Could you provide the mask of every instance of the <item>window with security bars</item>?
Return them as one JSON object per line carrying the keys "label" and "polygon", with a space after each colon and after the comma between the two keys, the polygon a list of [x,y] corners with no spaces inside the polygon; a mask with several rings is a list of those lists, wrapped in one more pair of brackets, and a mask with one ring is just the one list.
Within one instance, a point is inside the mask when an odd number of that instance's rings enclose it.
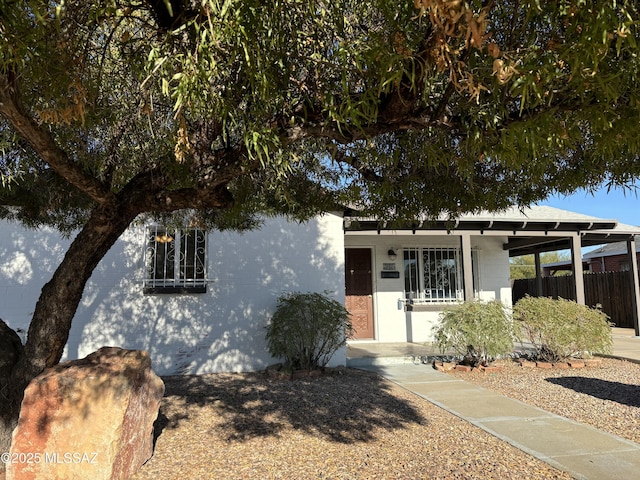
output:
{"label": "window with security bars", "polygon": [[[403,264],[405,284],[405,298],[412,303],[455,303],[464,300],[462,261],[460,250],[456,248],[409,248],[403,250]],[[472,251],[472,258],[474,285],[474,291],[477,287],[477,255]]]}
{"label": "window with security bars", "polygon": [[207,265],[206,253],[207,249],[206,243],[207,239],[206,231],[197,228],[183,229],[169,229],[162,227],[156,226],[147,228],[146,235],[145,266],[144,293],[206,293]]}

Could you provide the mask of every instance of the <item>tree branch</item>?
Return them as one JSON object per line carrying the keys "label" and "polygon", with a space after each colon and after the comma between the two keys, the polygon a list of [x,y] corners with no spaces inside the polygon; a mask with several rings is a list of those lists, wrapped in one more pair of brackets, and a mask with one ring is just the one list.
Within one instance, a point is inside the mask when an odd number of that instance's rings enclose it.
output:
{"label": "tree branch", "polygon": [[133,210],[160,212],[169,212],[186,209],[224,209],[232,206],[234,199],[226,187],[227,183],[232,179],[233,175],[227,175],[213,182],[197,187],[172,190],[165,188],[171,181],[158,171],[146,171],[137,175],[128,182],[118,195],[118,204],[127,205]]}
{"label": "tree branch", "polygon": [[284,144],[293,143],[310,138],[322,138],[331,140],[344,145],[357,141],[396,131],[409,130],[420,130],[430,127],[438,126],[445,127],[443,125],[431,122],[427,117],[428,109],[423,109],[416,112],[412,115],[395,121],[385,122],[380,121],[361,126],[356,129],[350,128],[346,126],[339,127],[337,124],[329,122],[311,123],[303,123],[293,126],[288,125],[282,129],[281,140]]}
{"label": "tree branch", "polygon": [[369,168],[356,157],[350,155],[343,150],[340,150],[334,146],[334,148],[330,149],[332,157],[335,161],[351,166],[359,172],[365,180],[375,183],[379,183],[384,181],[384,177],[375,172],[373,169]]}
{"label": "tree branch", "polygon": [[175,190],[162,190],[155,192],[142,192],[142,195],[136,195],[136,199],[131,202],[127,202],[133,205],[141,205],[137,202],[146,202],[146,205],[153,205],[153,209],[148,209],[148,211],[159,212],[171,212],[180,210],[195,209],[200,209],[204,210],[211,209],[224,209],[229,208],[233,205],[234,201],[233,197],[224,185],[217,185],[219,186],[208,188],[186,188]]}
{"label": "tree branch", "polygon": [[22,108],[17,91],[17,84],[10,74],[0,75],[0,112],[23,139],[27,141],[39,156],[46,163],[55,171],[78,189],[100,204],[106,204],[115,202],[115,195],[98,180],[84,172],[79,166],[69,159],[67,155],[57,144],[51,135],[43,128],[29,115]]}

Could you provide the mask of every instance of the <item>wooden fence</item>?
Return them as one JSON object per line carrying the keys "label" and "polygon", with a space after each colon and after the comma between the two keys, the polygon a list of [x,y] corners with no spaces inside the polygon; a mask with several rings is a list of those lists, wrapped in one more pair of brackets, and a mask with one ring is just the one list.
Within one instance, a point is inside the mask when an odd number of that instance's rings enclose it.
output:
{"label": "wooden fence", "polygon": [[[633,281],[631,277],[631,272],[621,272],[584,273],[585,303],[589,306],[601,305],[602,310],[609,316],[611,321],[618,327],[633,328]],[[518,279],[513,282],[512,295],[514,303],[527,294],[531,296],[541,296],[575,300],[575,293],[574,280],[572,275],[567,276],[547,277],[542,277],[542,293],[538,295],[536,291],[536,279]]]}

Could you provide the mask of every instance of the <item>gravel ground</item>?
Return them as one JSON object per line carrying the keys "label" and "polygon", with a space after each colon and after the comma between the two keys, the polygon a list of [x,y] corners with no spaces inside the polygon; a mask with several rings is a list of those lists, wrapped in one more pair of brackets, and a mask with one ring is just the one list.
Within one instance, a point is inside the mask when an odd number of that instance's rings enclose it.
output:
{"label": "gravel ground", "polygon": [[[154,455],[131,480],[163,479],[567,479],[571,477],[503,442],[481,430],[372,373],[345,369],[318,378],[295,380],[272,379],[262,374],[231,374],[165,377],[166,393],[157,424],[157,441]],[[449,374],[555,413],[640,443],[640,364],[604,358],[600,367],[563,370],[525,369],[514,363],[506,363],[503,371],[495,374],[453,372]]]}
{"label": "gravel ground", "polygon": [[[154,455],[132,479],[138,480],[151,479],[424,479],[567,479],[571,477],[503,442],[483,431],[372,373],[349,369],[312,379],[286,380],[269,378],[262,374],[226,374],[165,378],[166,394],[158,421],[158,436]],[[536,379],[539,371],[519,380]],[[502,376],[504,384],[511,373]]]}

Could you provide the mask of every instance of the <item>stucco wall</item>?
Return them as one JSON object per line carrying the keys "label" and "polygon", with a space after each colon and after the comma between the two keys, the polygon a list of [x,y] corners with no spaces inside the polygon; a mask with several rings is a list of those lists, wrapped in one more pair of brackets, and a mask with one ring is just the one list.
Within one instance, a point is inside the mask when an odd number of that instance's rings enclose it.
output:
{"label": "stucco wall", "polygon": [[484,300],[499,300],[507,306],[511,306],[512,301],[510,277],[510,269],[508,252],[503,249],[503,244],[507,242],[507,237],[475,236],[472,239],[472,247],[476,248],[478,253],[480,265],[480,298]]}
{"label": "stucco wall", "polygon": [[[335,215],[326,215],[305,224],[288,223],[283,219],[268,219],[260,230],[243,234],[210,232],[208,247],[208,265],[210,282],[206,294],[177,295],[173,294],[142,295],[143,262],[143,227],[136,227],[127,231],[99,264],[87,286],[73,323],[65,353],[65,359],[81,358],[105,345],[149,350],[154,368],[160,374],[246,371],[262,369],[274,361],[267,352],[264,339],[265,327],[275,307],[278,295],[288,291],[330,291],[336,300],[344,303],[344,279],[342,218]],[[14,328],[26,330],[39,292],[63,257],[69,242],[50,230],[29,231],[14,224],[1,223],[3,234],[0,238],[0,317]],[[345,364],[344,348],[332,360],[331,365]]]}
{"label": "stucco wall", "polygon": [[[439,310],[425,312],[405,311],[403,302],[404,280],[402,254],[402,248],[421,247],[460,247],[460,237],[456,235],[413,235],[400,232],[396,235],[384,234],[379,235],[369,232],[362,234],[348,234],[345,238],[345,247],[360,247],[372,249],[372,271],[374,283],[374,320],[375,340],[382,342],[423,342],[432,340],[431,329],[438,322]],[[477,235],[471,237],[471,246],[479,256],[479,270],[480,290],[477,294],[484,300],[498,299],[510,307],[511,304],[511,291],[509,277],[509,263],[508,254],[502,247],[507,238]],[[399,279],[380,278],[384,263],[395,263],[400,275]],[[389,260],[388,249],[395,249],[398,255],[395,261]]]}

